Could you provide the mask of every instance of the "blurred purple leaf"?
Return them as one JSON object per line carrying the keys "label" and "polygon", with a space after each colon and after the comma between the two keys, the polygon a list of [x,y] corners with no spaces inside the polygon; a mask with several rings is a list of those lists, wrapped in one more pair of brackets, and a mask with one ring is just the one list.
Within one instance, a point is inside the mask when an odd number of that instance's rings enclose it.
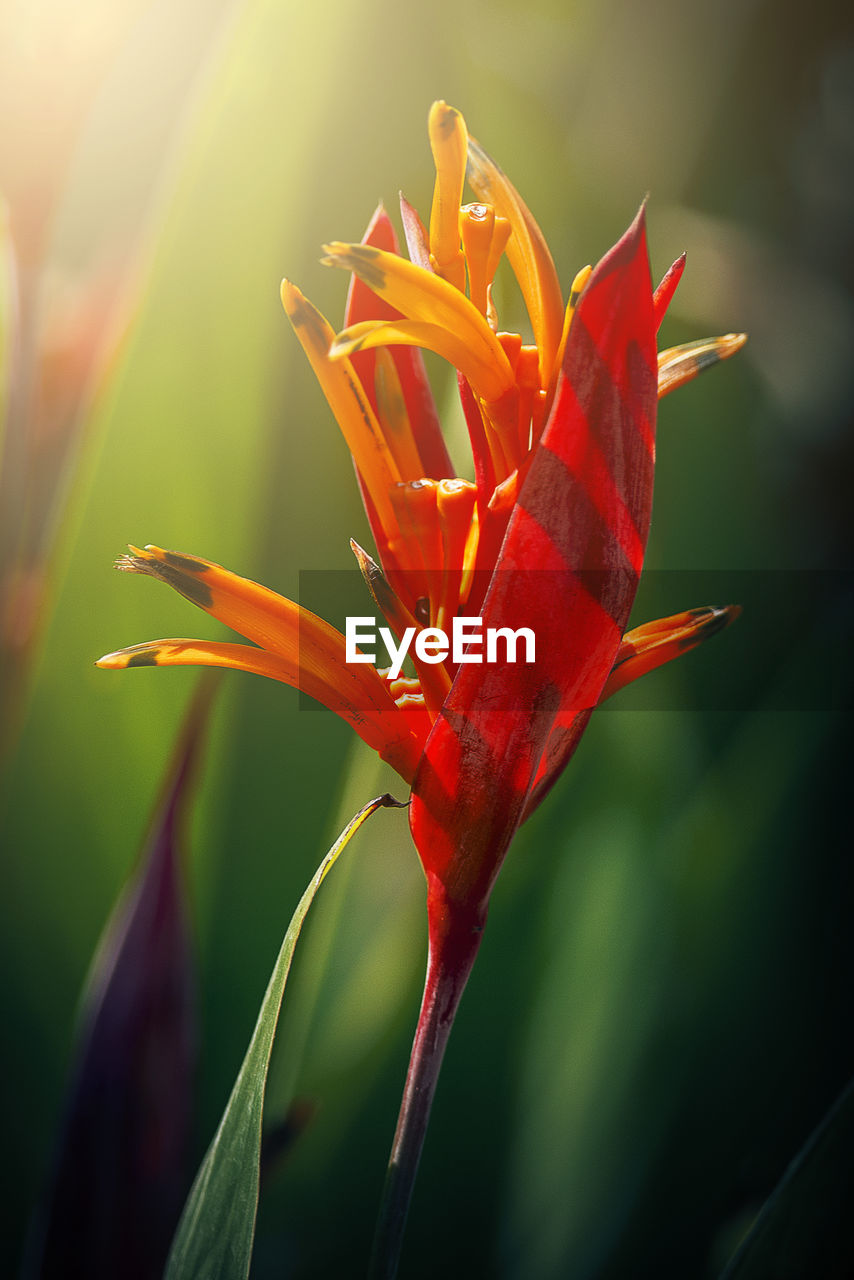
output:
{"label": "blurred purple leaf", "polygon": [[85,1277],[90,1280],[153,1280],[161,1275],[168,1248],[189,1185],[188,1150],[192,1120],[196,1038],[193,964],[178,849],[182,825],[192,796],[196,767],[212,689],[206,684],[194,701],[166,778],[136,872],[117,903],[97,949],[83,997],[76,1054],[50,1185],[30,1240],[25,1277]]}

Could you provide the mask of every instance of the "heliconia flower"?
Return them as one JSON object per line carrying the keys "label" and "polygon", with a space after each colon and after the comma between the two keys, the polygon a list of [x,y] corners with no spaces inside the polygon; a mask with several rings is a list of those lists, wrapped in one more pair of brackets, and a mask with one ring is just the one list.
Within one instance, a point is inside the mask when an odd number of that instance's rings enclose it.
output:
{"label": "heliconia flower", "polygon": [[[743,345],[744,335],[731,335],[656,352],[656,333],[684,268],[683,255],[652,290],[643,211],[596,267],[579,270],[565,300],[542,232],[513,185],[471,136],[459,112],[439,101],[430,109],[429,134],[437,176],[428,226],[402,197],[401,211],[408,256],[402,255],[389,217],[380,206],[360,244],[329,243],[323,261],[353,273],[343,331],[337,332],[291,282],[282,283],[282,301],[353,456],[378,558],[352,544],[365,580],[394,637],[424,637],[411,675],[395,677],[367,662],[347,662],[345,636],[301,607],[210,562],[150,546],[122,558],[118,567],[158,577],[254,643],[250,646],[189,640],[159,640],[105,656],[100,666],[207,664],[249,670],[298,686],[338,713],[411,784],[410,827],[427,877],[430,958],[420,1022],[392,1165],[391,1186],[416,1157],[433,1091],[424,1074],[424,1055],[432,1056],[434,1073],[480,937],[492,885],[516,829],[544,797],[567,763],[595,706],[626,683],[700,643],[735,617],[735,607],[697,609],[626,632],[644,557],[651,512],[657,400]],[[455,618],[481,618],[484,630],[529,628],[537,638],[534,662],[476,662],[430,652],[431,630],[450,631]],[[454,365],[473,456],[473,481],[454,474],[421,358],[423,347]],[[505,253],[521,291],[534,341],[500,330],[492,294],[493,275]],[[399,1230],[408,1192],[390,1190],[380,1235]],[[477,200],[462,206],[466,177]]]}

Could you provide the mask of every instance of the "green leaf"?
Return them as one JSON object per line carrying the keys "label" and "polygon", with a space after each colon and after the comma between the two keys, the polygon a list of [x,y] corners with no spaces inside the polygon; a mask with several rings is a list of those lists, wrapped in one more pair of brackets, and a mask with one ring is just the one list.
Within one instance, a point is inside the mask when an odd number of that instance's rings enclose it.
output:
{"label": "green leaf", "polygon": [[248,1276],[252,1252],[258,1196],[262,1117],[266,1079],[279,1012],[296,942],[317,890],[345,846],[366,819],[380,807],[404,807],[387,793],[366,804],[352,819],[325,856],[296,908],[283,942],[264,997],[254,1032],[218,1129],[190,1192],[168,1259],[163,1280],[235,1280]]}
{"label": "green leaf", "polygon": [[721,1280],[796,1280],[807,1275],[826,1280],[847,1280],[854,1267],[854,1240],[851,1233],[851,1188],[854,1177],[854,1085],[852,1081],[788,1168],[779,1185],[761,1211],[751,1231],[721,1276]]}

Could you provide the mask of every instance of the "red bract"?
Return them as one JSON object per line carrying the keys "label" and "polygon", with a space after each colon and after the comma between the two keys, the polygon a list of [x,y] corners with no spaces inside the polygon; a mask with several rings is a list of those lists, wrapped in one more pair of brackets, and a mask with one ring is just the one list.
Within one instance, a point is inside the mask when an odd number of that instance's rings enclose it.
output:
{"label": "red bract", "polygon": [[615,662],[639,579],[651,512],[657,391],[654,318],[642,211],[628,232],[597,267],[584,290],[572,325],[552,410],[510,518],[482,611],[484,625],[533,629],[537,639],[536,664],[462,665],[430,736],[413,787],[411,826],[432,890],[484,911],[491,885],[536,783],[539,799],[566,762]]}

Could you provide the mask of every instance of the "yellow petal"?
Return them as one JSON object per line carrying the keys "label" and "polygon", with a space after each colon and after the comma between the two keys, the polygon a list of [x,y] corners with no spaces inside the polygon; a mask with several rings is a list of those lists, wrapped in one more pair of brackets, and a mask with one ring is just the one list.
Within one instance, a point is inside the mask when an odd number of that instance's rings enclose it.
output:
{"label": "yellow petal", "polygon": [[298,668],[280,656],[262,648],[234,643],[175,638],[155,640],[131,646],[108,654],[97,660],[96,666],[103,669],[123,669],[154,666],[182,666],[199,665],[241,670],[275,679],[293,686],[298,685]]}
{"label": "yellow petal", "polygon": [[562,366],[565,349],[571,324],[580,296],[592,273],[592,265],[587,265],[576,273],[572,283],[569,297],[564,315],[561,336],[553,370],[550,390],[553,392],[557,377]]}
{"label": "yellow petal", "polygon": [[548,386],[560,340],[563,321],[563,301],[555,266],[546,242],[535,220],[519,194],[500,168],[473,138],[469,137],[467,178],[478,198],[493,205],[497,215],[508,220],[512,233],[506,247],[507,256],[522,291],[540,354],[540,380],[543,387]]}
{"label": "yellow petal", "polygon": [[[452,363],[468,378],[479,396],[489,402],[498,400],[513,384],[512,370],[500,345],[485,319],[465,295],[441,278],[396,255],[366,245],[335,242],[324,247],[324,264],[348,269],[411,321],[424,322],[446,332],[446,336],[441,340],[445,349],[453,351]],[[410,331],[405,327],[397,331],[405,335]],[[361,328],[354,325],[350,332]]]}
{"label": "yellow petal", "polygon": [[484,203],[468,204],[460,210],[460,230],[469,278],[469,295],[473,304],[485,317],[489,310],[489,293],[500,258],[506,247],[511,231],[509,223],[503,218],[496,218],[493,206]]}
{"label": "yellow petal", "polygon": [[428,132],[436,170],[436,179],[430,220],[429,243],[432,263],[436,272],[461,292],[465,289],[465,260],[461,251],[458,221],[465,177],[467,142],[467,132],[464,120],[459,112],[442,101],[433,102],[428,119]]}
{"label": "yellow petal", "polygon": [[496,376],[493,365],[478,359],[479,353],[468,348],[457,333],[432,322],[419,320],[401,320],[397,321],[364,321],[351,326],[337,335],[330,348],[330,355],[334,358],[346,357],[360,350],[367,350],[389,345],[409,345],[431,350],[446,360],[466,376],[478,395],[488,402],[499,399],[503,391],[492,394],[502,383]]}
{"label": "yellow petal", "polygon": [[345,358],[329,359],[329,350],[335,335],[327,321],[293,284],[285,280],[281,286],[281,296],[285,310],[306,353],[371,497],[384,530],[390,539],[398,533],[389,497],[390,489],[403,478],[388,448],[379,424],[351,362]]}

